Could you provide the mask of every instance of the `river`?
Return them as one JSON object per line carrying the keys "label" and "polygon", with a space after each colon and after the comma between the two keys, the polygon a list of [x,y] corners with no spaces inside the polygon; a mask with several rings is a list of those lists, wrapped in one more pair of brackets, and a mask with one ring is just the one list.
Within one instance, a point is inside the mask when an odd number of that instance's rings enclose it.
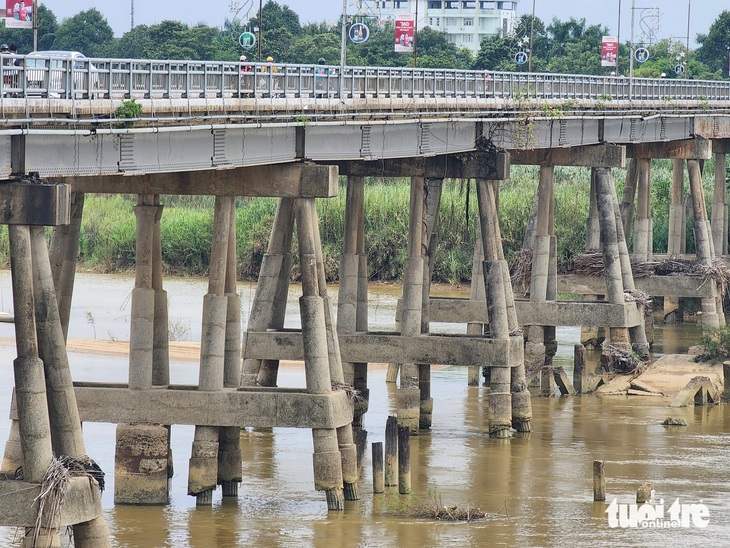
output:
{"label": "river", "polygon": [[[115,547],[320,547],[343,546],[424,548],[430,546],[500,546],[543,547],[577,545],[597,547],[665,545],[688,546],[726,546],[730,528],[730,468],[726,465],[730,454],[730,405],[668,409],[669,399],[585,396],[553,398],[533,397],[533,432],[504,441],[489,439],[487,432],[487,390],[467,385],[465,367],[450,367],[432,372],[433,429],[411,439],[412,497],[402,497],[395,492],[373,495],[369,443],[360,484],[361,500],[347,503],[344,513],[327,512],[324,495],[313,490],[311,433],[300,429],[248,430],[242,433],[243,477],[238,499],[223,501],[217,490],[212,508],[196,508],[194,498],[187,496],[187,469],[194,427],[172,426],[175,474],[171,482],[171,503],[163,507],[134,507],[113,505],[114,424],[84,424],[87,451],[107,473],[107,488],[101,497]],[[132,277],[78,274],[69,338],[127,339]],[[606,511],[609,502],[633,503],[638,485],[650,481],[667,508],[675,501],[706,505],[709,515],[707,527],[649,528],[610,528]],[[198,340],[200,331],[200,308],[207,281],[175,279],[165,283],[170,297],[170,318],[182,339]],[[385,370],[369,372],[370,409],[364,420],[369,442],[383,441],[386,416],[395,413],[395,385],[385,383]],[[127,381],[127,358],[69,354],[75,381]],[[478,507],[489,513],[487,519],[469,523],[452,523],[411,518],[404,510],[408,504],[427,505],[436,500],[448,506]],[[370,296],[370,323],[383,329],[391,328],[399,288],[376,285]],[[699,330],[693,323],[657,328],[656,352],[680,352],[699,339]],[[7,439],[14,347],[1,347],[0,394],[0,444]],[[607,503],[593,503],[592,461],[606,460]],[[560,329],[557,363],[569,369],[578,329]],[[172,362],[172,383],[196,383],[198,374],[195,363]],[[0,271],[0,311],[13,312],[9,273]],[[304,387],[302,368],[282,367],[279,386]],[[240,283],[243,319],[247,321],[253,286]],[[0,527],[0,546],[17,545],[17,530]],[[687,419],[688,427],[663,427],[660,422],[668,415]],[[286,326],[297,327],[299,314],[292,298]],[[13,325],[0,324],[0,337],[14,337]]]}

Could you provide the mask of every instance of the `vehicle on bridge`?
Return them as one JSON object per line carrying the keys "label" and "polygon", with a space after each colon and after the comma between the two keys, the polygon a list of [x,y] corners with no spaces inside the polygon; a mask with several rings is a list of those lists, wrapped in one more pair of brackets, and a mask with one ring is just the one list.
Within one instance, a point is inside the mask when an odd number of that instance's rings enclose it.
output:
{"label": "vehicle on bridge", "polygon": [[28,54],[25,60],[25,68],[27,91],[27,96],[42,95],[54,98],[64,97],[68,88],[71,98],[79,98],[93,94],[93,90],[99,89],[99,72],[95,65],[89,61],[85,55],[76,51],[38,51]]}

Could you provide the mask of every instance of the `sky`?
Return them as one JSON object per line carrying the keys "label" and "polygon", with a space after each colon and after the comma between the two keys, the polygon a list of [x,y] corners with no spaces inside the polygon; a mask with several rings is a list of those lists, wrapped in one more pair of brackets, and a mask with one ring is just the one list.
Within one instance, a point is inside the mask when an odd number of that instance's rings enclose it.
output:
{"label": "sky", "polygon": [[[641,15],[647,13],[644,8],[658,7],[659,14],[657,35],[659,39],[674,37],[685,43],[687,35],[689,10],[690,47],[697,47],[695,39],[697,33],[707,33],[710,25],[724,9],[730,10],[730,4],[722,0],[518,0],[517,15],[531,14],[534,1],[536,15],[547,24],[555,17],[563,21],[573,17],[577,19],[585,18],[588,25],[598,24],[607,26],[611,35],[617,35],[618,12],[621,5],[620,42],[629,41],[631,24],[632,2],[635,6],[634,13],[635,42],[639,42]],[[134,25],[144,24],[151,25],[167,19],[179,20],[190,25],[202,22],[212,26],[221,26],[226,18],[232,18],[230,6],[236,3],[245,8],[239,12],[239,18],[248,12],[252,15],[256,15],[259,3],[255,0],[168,0],[135,0],[134,5]],[[42,0],[43,4],[54,12],[60,20],[87,9],[97,8],[106,18],[117,37],[130,29],[132,0],[107,0],[103,2],[87,0]],[[280,5],[287,5],[298,14],[302,23],[327,21],[332,22],[337,20],[343,9],[343,0],[277,0]],[[356,0],[345,0],[348,5],[348,14],[357,14]]]}

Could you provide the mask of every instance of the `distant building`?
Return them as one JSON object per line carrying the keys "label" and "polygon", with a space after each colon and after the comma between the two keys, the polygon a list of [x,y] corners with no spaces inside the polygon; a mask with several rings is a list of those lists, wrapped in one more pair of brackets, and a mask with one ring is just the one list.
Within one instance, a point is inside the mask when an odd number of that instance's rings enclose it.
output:
{"label": "distant building", "polygon": [[445,32],[448,40],[458,48],[469,48],[474,54],[478,53],[482,39],[512,32],[516,21],[517,0],[502,1],[498,0],[359,0],[358,6],[361,12],[377,16],[381,23],[390,18],[394,19],[399,15],[416,14],[416,4],[418,15],[417,28],[421,29],[428,26],[435,30]]}

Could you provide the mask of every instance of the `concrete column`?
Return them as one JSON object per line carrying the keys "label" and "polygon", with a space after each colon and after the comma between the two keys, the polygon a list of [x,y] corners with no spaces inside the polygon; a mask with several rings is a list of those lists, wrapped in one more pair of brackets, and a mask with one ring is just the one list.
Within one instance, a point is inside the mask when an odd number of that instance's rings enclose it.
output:
{"label": "concrete column", "polygon": [[159,201],[159,195],[155,195],[154,200],[156,208],[152,228],[152,280],[151,285],[154,292],[154,316],[153,339],[153,374],[152,382],[153,386],[169,386],[169,333],[168,302],[167,293],[163,288],[163,269],[161,235],[161,219],[163,208]]}
{"label": "concrete column", "polygon": [[[15,316],[15,329],[18,357],[14,361],[15,392],[21,448],[23,456],[24,480],[40,484],[45,473],[52,463],[53,455],[43,364],[39,359],[34,308],[31,242],[30,228],[25,225],[8,225],[13,297]],[[45,529],[34,533],[45,543],[59,545],[58,529]],[[26,530],[26,538],[33,539],[34,530]],[[34,544],[30,540],[23,545],[30,547]]]}
{"label": "concrete column", "polygon": [[[712,263],[713,251],[710,227],[707,218],[700,167],[698,160],[687,160],[691,196],[693,205],[695,245],[698,263],[708,266]],[[716,297],[702,298],[702,324],[707,327],[718,328],[720,324],[720,311],[718,310]],[[716,288],[715,282],[710,280],[711,285]]]}
{"label": "concrete column", "polygon": [[[291,271],[291,245],[294,225],[293,198],[281,198],[278,203],[267,251],[263,258],[255,295],[246,331],[257,332],[283,325],[286,307],[289,278]],[[262,360],[248,358],[243,354],[241,386],[254,386],[258,384],[269,386],[275,385],[276,374],[273,364],[268,364],[267,370],[262,372]],[[269,373],[274,373],[272,379]]]}
{"label": "concrete column", "polygon": [[[600,250],[600,228],[599,215],[597,206],[595,184],[595,169],[592,168],[590,181],[589,216],[587,222],[585,252],[596,251]],[[586,325],[580,327],[580,342],[590,348],[599,346],[604,337],[604,330],[602,326]],[[635,187],[635,176],[636,172],[634,163],[634,183],[633,190],[627,196],[625,193],[625,199],[632,202],[625,205],[628,215],[630,209],[631,221],[633,221],[633,203]],[[583,301],[594,301],[598,300],[598,296],[594,295],[583,295]],[[628,178],[626,183],[629,184]]]}
{"label": "concrete column", "polygon": [[[442,191],[443,179],[433,178],[426,178],[425,183],[425,192],[424,233],[422,237],[422,245],[425,249],[423,275],[421,329],[421,334],[428,334],[430,330],[430,288],[434,265],[438,240],[437,234],[439,213]],[[433,403],[430,390],[431,364],[418,363],[419,373],[420,406],[419,413],[419,429],[429,429],[432,423]]]}
{"label": "concrete column", "polygon": [[[672,257],[683,253],[686,236],[685,225],[684,200],[684,159],[674,159],[673,164],[672,189],[669,216],[668,249],[668,255]],[[665,323],[673,323],[681,320],[679,297],[664,295],[664,309],[663,313]]]}
{"label": "concrete column", "polygon": [[595,184],[595,171],[592,167],[591,172],[589,198],[589,215],[586,222],[586,238],[585,251],[600,249],[600,227],[598,210],[596,201]]}
{"label": "concrete column", "polygon": [[[403,336],[413,337],[421,334],[421,329],[423,280],[424,276],[423,231],[425,200],[424,188],[425,182],[422,177],[412,177],[409,213],[408,257],[405,261],[401,319],[401,332]],[[417,364],[402,364],[400,374],[400,385],[398,389],[398,408],[397,413],[399,426],[408,426],[414,436],[418,433],[420,412],[419,368]]]}
{"label": "concrete column", "polygon": [[[320,294],[315,231],[316,211],[313,199],[297,199],[295,208],[297,223],[297,234],[301,268],[302,294],[300,301],[300,309],[305,361],[305,372],[307,391],[314,394],[329,393],[332,389],[331,369],[330,364],[331,358],[328,342],[324,300]],[[313,429],[314,461],[314,475],[315,489],[325,491],[329,510],[342,510],[344,505],[342,458],[339,445],[340,439],[335,429]]]}
{"label": "concrete column", "polygon": [[[601,239],[605,270],[604,276],[607,284],[607,297],[611,304],[624,304],[624,290],[617,236],[616,218],[614,214],[613,202],[609,171],[604,168],[596,168],[596,180],[597,200],[601,224]],[[611,344],[619,350],[631,351],[627,328],[610,328]]]}
{"label": "concrete column", "polygon": [[84,193],[72,192],[71,221],[70,225],[62,225],[55,228],[49,253],[54,286],[65,340],[67,336],[74,281],[78,258],[80,232],[84,201]]}
{"label": "concrete column", "polygon": [[715,153],[714,191],[714,197],[713,201],[711,223],[715,254],[723,256],[727,254],[728,250],[728,229],[726,183],[726,157],[725,153]]}
{"label": "concrete column", "polygon": [[[608,185],[614,214],[616,230],[616,240],[619,253],[620,266],[624,291],[631,291],[635,290],[635,286],[629,253],[621,220],[620,207],[617,200],[613,178],[609,170],[604,183]],[[637,305],[642,316],[646,320],[641,325],[629,328],[629,333],[633,350],[644,360],[649,359],[650,345],[647,339],[647,332],[650,328],[653,334],[653,318],[651,314],[645,315],[644,305]]]}
{"label": "concrete column", "polygon": [[[509,339],[509,323],[502,266],[499,259],[501,243],[499,235],[495,230],[499,225],[494,223],[497,218],[497,210],[493,188],[487,180],[477,179],[477,195],[479,207],[479,218],[481,226],[485,260],[483,266],[488,312],[490,323],[490,336],[496,339]],[[510,384],[511,380],[509,364],[493,364],[490,370],[489,419],[489,431],[491,437],[504,438],[508,437],[512,421]]]}
{"label": "concrete column", "polygon": [[[237,288],[236,220],[235,198],[231,203],[228,245],[226,256],[225,287],[225,295],[227,302],[224,359],[224,387],[234,388],[239,385],[241,373],[241,303]],[[240,447],[240,427],[223,427],[219,429],[218,474],[217,481],[222,489],[223,497],[236,497],[238,493],[238,487],[242,479],[242,459]]]}
{"label": "concrete column", "polygon": [[624,233],[626,236],[627,244],[630,239],[633,223],[634,225],[634,207],[636,191],[638,179],[638,158],[631,158],[629,162],[620,208]]}
{"label": "concrete column", "polygon": [[[341,334],[352,334],[357,332],[361,304],[360,293],[360,279],[361,256],[359,250],[364,217],[364,178],[360,176],[348,176],[347,187],[343,250],[340,265],[340,279],[337,314],[337,331]],[[342,362],[344,381],[365,395],[362,402],[355,402],[353,424],[354,428],[363,428],[363,416],[367,409],[367,363]],[[368,331],[366,322],[363,331]]]}
{"label": "concrete column", "polygon": [[[486,304],[486,300],[483,271],[482,266],[484,259],[483,246],[480,223],[477,221],[475,235],[475,243],[473,257],[473,263],[470,288],[470,301],[475,302],[482,302]],[[467,324],[467,335],[480,336],[484,334],[486,325],[487,317],[484,322],[473,322]],[[468,377],[470,386],[479,386],[480,382],[480,366],[469,366]],[[486,372],[490,371],[488,367],[484,371]]]}
{"label": "concrete column", "polygon": [[[225,280],[231,212],[234,198],[217,196],[215,204],[213,236],[211,246],[211,255],[208,293],[204,296],[201,338],[201,357],[198,389],[204,391],[218,391],[224,387],[224,366],[228,301],[225,295]],[[219,431],[218,427],[196,426],[189,467],[188,494],[196,496],[196,505],[210,505],[212,501],[212,493],[216,486],[218,477],[217,468],[219,444]]]}
{"label": "concrete column", "polygon": [[152,286],[153,225],[158,209],[154,204],[151,196],[139,195],[138,204],[135,208],[136,222],[136,267],[135,287],[132,292],[130,328],[129,385],[131,389],[148,389],[152,387],[153,369],[153,342],[155,293]]}
{"label": "concrete column", "polygon": [[634,237],[634,256],[636,260],[644,262],[652,259],[652,222],[650,204],[650,195],[651,189],[650,170],[651,160],[647,158],[640,158],[638,161],[638,184],[637,207]]}

